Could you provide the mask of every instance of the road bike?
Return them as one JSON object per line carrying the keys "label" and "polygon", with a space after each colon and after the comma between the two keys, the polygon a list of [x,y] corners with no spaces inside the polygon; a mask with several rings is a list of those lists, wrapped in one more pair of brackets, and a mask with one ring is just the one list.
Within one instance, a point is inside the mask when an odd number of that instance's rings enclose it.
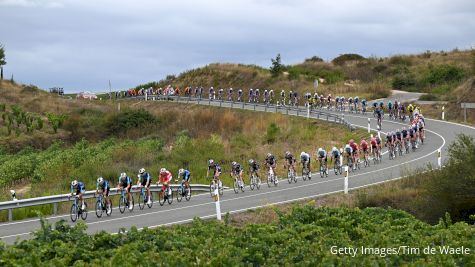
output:
{"label": "road bike", "polygon": [[86,220],[87,216],[87,203],[84,201],[83,200],[84,206],[85,208],[83,209],[78,206],[78,197],[76,194],[74,197],[73,203],[70,210],[70,217],[72,222],[76,222],[76,220],[80,217],[83,219],[81,220]]}
{"label": "road bike", "polygon": [[355,155],[354,170],[358,169],[359,170],[360,170],[361,162],[358,154]]}
{"label": "road bike", "polygon": [[251,190],[254,190],[255,187],[258,191],[260,189],[261,181],[261,180],[259,176],[257,176],[255,172],[252,172],[250,178],[250,183],[249,185]]}
{"label": "road bike", "polygon": [[390,144],[388,147],[388,156],[390,160],[395,159],[396,156],[395,147],[393,144]]}
{"label": "road bike", "polygon": [[405,146],[405,153],[408,154],[409,154],[410,150],[409,140],[407,138],[404,142]]}
{"label": "road bike", "polygon": [[105,200],[105,199],[102,193],[98,193],[100,194],[97,194],[96,206],[95,207],[96,216],[99,218],[101,218],[104,211],[105,211],[107,216],[110,216],[112,212],[112,204],[111,202],[106,205]]}
{"label": "road bike", "polygon": [[[171,186],[164,184],[162,187],[161,191],[159,193],[159,202],[160,206],[163,206],[165,202],[166,200],[170,206],[171,203],[172,205],[173,199],[173,191],[171,187]],[[166,189],[163,188],[166,187]]]}
{"label": "road bike", "polygon": [[275,175],[273,170],[272,167],[269,167],[269,170],[267,176],[267,184],[269,188],[272,185],[270,184],[274,184],[274,186],[277,186],[278,184],[278,179]]}
{"label": "road bike", "polygon": [[308,167],[308,164],[310,163],[304,163],[304,165],[302,169],[302,178],[305,182],[307,179],[307,177],[310,181],[311,177],[311,173]]}
{"label": "road bike", "polygon": [[402,141],[399,141],[397,145],[397,147],[398,153],[400,157],[403,155],[403,150]]}
{"label": "road bike", "polygon": [[244,192],[244,184],[241,180],[239,176],[239,174],[233,174],[232,177],[234,179],[233,186],[234,192],[237,194],[239,191]]}
{"label": "road bike", "polygon": [[353,166],[354,168],[353,164],[353,160],[351,156],[347,156],[347,164],[348,170],[349,172],[353,171]]}
{"label": "road bike", "polygon": [[151,191],[150,194],[150,203],[148,200],[147,193],[145,187],[144,188],[142,185],[141,190],[139,197],[139,206],[140,210],[143,210],[146,204],[150,209],[153,205],[153,197]]}
{"label": "road bike", "polygon": [[[187,202],[188,201],[191,199],[191,186],[188,184],[183,180],[182,180],[181,184],[177,187],[176,191],[177,201],[180,202],[184,196]],[[178,180],[174,180],[177,182],[178,182]]]}
{"label": "road bike", "polygon": [[320,163],[320,169],[319,167],[320,173],[320,177],[322,178],[326,176],[327,178],[328,176],[327,163],[323,160],[325,159],[319,159]]}
{"label": "road bike", "polygon": [[[125,189],[122,189],[121,192],[121,196],[119,202],[119,209],[120,213],[124,213],[126,208],[128,208],[130,212],[132,212],[134,208],[134,198],[132,194],[131,195],[131,203],[129,201],[126,194]],[[131,206],[129,205],[131,204]]]}
{"label": "road bike", "polygon": [[370,166],[370,162],[368,153],[366,152],[364,152],[364,164],[365,168]]}
{"label": "road bike", "polygon": [[210,191],[211,197],[214,197],[215,195],[215,191],[217,188],[219,196],[222,196],[224,192],[224,189],[222,183],[218,177],[216,177],[211,181],[210,186]]}
{"label": "road bike", "polygon": [[287,179],[288,177],[288,182],[289,184],[292,183],[293,180],[295,184],[297,181],[296,175],[294,170],[290,165],[288,169],[288,174]]}

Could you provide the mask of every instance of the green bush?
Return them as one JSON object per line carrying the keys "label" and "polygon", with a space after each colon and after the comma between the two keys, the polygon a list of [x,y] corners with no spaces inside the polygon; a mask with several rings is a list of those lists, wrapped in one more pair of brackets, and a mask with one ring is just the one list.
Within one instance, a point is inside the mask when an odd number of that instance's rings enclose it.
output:
{"label": "green bush", "polygon": [[355,61],[362,60],[366,59],[362,56],[358,54],[343,54],[333,59],[332,62],[333,63],[336,65],[344,65],[346,62],[351,61]]}
{"label": "green bush", "polygon": [[306,58],[305,61],[306,62],[321,62],[325,61],[321,58],[317,56],[314,56],[310,58]]}
{"label": "green bush", "polygon": [[[402,266],[423,266],[429,264],[436,266],[470,266],[475,260],[475,255],[472,250],[475,246],[475,228],[465,223],[450,224],[450,220],[446,220],[435,226],[428,225],[401,211],[392,209],[369,208],[364,210],[339,208],[340,209],[305,207],[294,207],[289,214],[278,213],[279,219],[271,224],[249,224],[242,227],[238,227],[214,221],[204,221],[196,218],[191,224],[140,230],[135,227],[115,235],[104,232],[88,235],[85,231],[87,226],[82,223],[72,226],[64,221],[58,221],[54,227],[45,221],[41,221],[41,229],[36,232],[31,240],[22,241],[13,245],[0,245],[0,265],[5,266],[82,266],[86,265],[101,266],[121,266],[125,263],[131,266],[154,266],[158,265],[181,266],[197,265],[202,266],[387,266],[388,264]],[[401,246],[420,249],[420,253],[407,253],[398,255],[391,253],[357,253],[353,256],[335,254],[332,249],[345,247],[358,248],[399,248]],[[470,254],[440,254],[440,246],[463,247],[470,249]],[[437,255],[423,253],[422,249],[428,246],[436,249]]]}
{"label": "green bush", "polygon": [[126,110],[116,114],[110,117],[106,123],[106,128],[110,134],[117,134],[124,133],[131,129],[136,128],[140,128],[157,122],[157,120],[152,114],[147,111],[143,109],[137,110]]}
{"label": "green bush", "polygon": [[437,85],[449,83],[454,82],[460,82],[466,75],[465,70],[457,66],[446,64],[441,65],[433,65],[429,66],[428,70],[423,78],[423,82],[432,85]]}
{"label": "green bush", "polygon": [[416,79],[414,75],[411,73],[407,73],[409,74],[401,74],[394,76],[394,78],[392,80],[391,85],[393,89],[406,90],[416,85]]}
{"label": "green bush", "polygon": [[267,143],[271,143],[275,142],[280,131],[280,128],[274,123],[272,123],[268,126],[265,139]]}

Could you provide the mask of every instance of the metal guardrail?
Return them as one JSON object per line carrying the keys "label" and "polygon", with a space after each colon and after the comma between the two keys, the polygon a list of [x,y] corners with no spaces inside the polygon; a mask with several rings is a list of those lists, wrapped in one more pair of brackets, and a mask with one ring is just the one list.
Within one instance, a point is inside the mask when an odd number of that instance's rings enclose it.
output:
{"label": "metal guardrail", "polygon": [[185,103],[195,103],[204,105],[234,108],[244,109],[258,111],[270,112],[286,114],[286,115],[307,116],[311,118],[318,119],[345,125],[351,130],[357,128],[353,126],[344,119],[344,115],[339,115],[332,113],[314,109],[310,110],[304,107],[294,106],[279,106],[274,104],[256,103],[252,103],[241,101],[240,102],[224,100],[220,100],[188,96],[144,95],[142,96],[138,96],[123,98],[120,100],[134,99],[154,101],[159,100],[175,101]]}
{"label": "metal guardrail", "polygon": [[[16,200],[0,202],[0,211],[4,210],[8,210],[8,220],[11,221],[13,220],[13,209],[35,206],[45,205],[49,204],[53,204],[53,214],[56,215],[57,213],[58,203],[72,201],[70,198],[70,194],[63,194],[59,195],[56,195]],[[210,190],[210,186],[202,184],[190,184],[192,191],[197,191],[204,192]],[[86,191],[83,195],[85,199],[90,199],[95,197],[95,189],[90,191]],[[151,192],[157,192],[161,191],[161,185],[152,184],[150,187]],[[116,188],[110,188],[110,196],[116,195],[120,195],[120,191]],[[131,192],[134,193],[140,193],[140,186],[134,185]],[[171,184],[172,189],[175,189],[180,185],[176,184]]]}

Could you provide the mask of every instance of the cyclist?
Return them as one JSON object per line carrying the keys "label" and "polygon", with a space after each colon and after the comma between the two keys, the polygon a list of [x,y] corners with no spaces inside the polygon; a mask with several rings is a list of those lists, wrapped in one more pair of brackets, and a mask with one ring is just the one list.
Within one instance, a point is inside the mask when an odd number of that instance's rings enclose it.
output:
{"label": "cyclist", "polygon": [[353,98],[351,97],[349,97],[348,100],[348,108],[351,113],[353,110],[353,104],[352,106],[353,102]]}
{"label": "cyclist", "polygon": [[370,142],[372,153],[372,155],[373,159],[378,152],[380,151],[378,151],[379,145],[378,147],[377,141],[375,137],[371,137]]}
{"label": "cyclist", "polygon": [[408,132],[404,126],[401,131],[403,143],[403,147],[406,147],[408,144],[409,140],[409,136]]}
{"label": "cyclist", "polygon": [[255,101],[253,101],[254,95],[254,93],[252,88],[250,88],[249,91],[249,96],[248,94],[249,99],[248,102],[250,103]]}
{"label": "cyclist", "polygon": [[259,166],[258,162],[253,159],[251,159],[247,162],[249,163],[250,173],[251,177],[253,174],[257,177],[259,177],[258,171],[259,173]]}
{"label": "cyclist", "polygon": [[354,99],[354,104],[355,112],[358,112],[359,104],[359,98],[357,95]]}
{"label": "cyclist", "polygon": [[220,165],[212,159],[210,159],[209,158],[208,163],[207,177],[209,177],[209,174],[210,170],[213,170],[213,181],[216,185],[217,182],[219,182],[219,177],[222,171]]}
{"label": "cyclist", "polygon": [[211,100],[215,99],[214,94],[215,96],[214,88],[212,87],[210,87],[209,92],[209,99]]}
{"label": "cyclist", "polygon": [[350,147],[351,145],[352,151],[352,159],[354,163],[355,161],[355,164],[358,157],[358,154],[359,150],[358,145],[352,138],[349,142]]}
{"label": "cyclist", "polygon": [[362,106],[362,112],[365,113],[366,111],[366,109],[367,101],[364,97],[361,102]]}
{"label": "cyclist", "polygon": [[393,105],[391,101],[388,101],[388,109],[389,115],[390,117],[394,117],[393,111],[392,107],[393,109]]}
{"label": "cyclist", "polygon": [[400,142],[403,148],[404,146],[403,140],[402,138],[402,134],[400,130],[401,129],[397,129],[395,133],[396,138],[395,143],[396,146],[400,145],[399,144]]}
{"label": "cyclist", "polygon": [[85,208],[84,200],[83,198],[83,194],[86,192],[85,185],[83,182],[78,182],[77,180],[73,180],[71,183],[71,196],[73,196],[75,192],[75,194],[81,203],[81,210],[84,210]]}
{"label": "cyclist", "polygon": [[294,102],[293,105],[296,106],[298,105],[298,93],[296,90],[293,94],[293,98]]}
{"label": "cyclist", "polygon": [[325,166],[326,169],[327,165],[327,153],[324,149],[320,147],[317,151],[317,158],[320,163],[321,166]]}
{"label": "cyclist", "polygon": [[349,160],[351,157],[352,159],[353,151],[352,147],[348,144],[346,144],[344,150],[344,158],[346,158],[346,162],[348,166]]}
{"label": "cyclist", "polygon": [[[169,190],[169,184],[172,180],[172,176],[171,172],[170,172],[164,168],[161,168],[160,171],[159,177],[159,181],[156,183],[162,185],[162,188],[160,194],[162,194],[166,191],[164,190]],[[168,195],[171,196],[171,190],[170,190]]]}
{"label": "cyclist", "polygon": [[[97,180],[96,189],[96,194],[102,193],[101,194],[103,195],[107,209],[111,208],[110,207],[110,201],[109,196],[110,190],[110,186],[109,182],[101,177],[100,176]],[[100,193],[99,191],[100,189]]]}
{"label": "cyclist", "polygon": [[331,96],[331,94],[328,94],[327,99],[328,105],[328,109],[332,108],[331,107],[332,94]]}
{"label": "cyclist", "polygon": [[273,89],[270,89],[269,94],[269,101],[272,102],[274,98],[274,93]]}
{"label": "cyclist", "polygon": [[263,99],[265,104],[268,104],[269,102],[269,94],[267,90],[268,89],[265,89],[263,95]]}
{"label": "cyclist", "polygon": [[151,204],[152,203],[150,198],[151,192],[150,194],[151,177],[149,173],[147,172],[146,172],[144,168],[141,168],[139,171],[137,185],[140,185],[141,187],[145,187],[145,189],[147,193],[147,204]]}
{"label": "cyclist", "polygon": [[379,136],[377,136],[376,137],[375,136],[376,142],[378,146],[378,152],[380,153],[382,149],[382,142]]}
{"label": "cyclist", "polygon": [[244,187],[243,176],[243,171],[241,165],[235,161],[234,160],[231,164],[231,177],[233,177],[233,178],[237,176],[241,189]]}
{"label": "cyclist", "polygon": [[301,165],[302,163],[302,169],[303,169],[307,168],[309,173],[311,172],[310,163],[311,163],[311,159],[309,154],[303,151],[302,151],[300,155]]}
{"label": "cyclist", "polygon": [[[132,188],[132,179],[124,172],[120,174],[118,186],[117,186],[120,191],[125,190],[125,192],[127,195],[127,204],[128,206],[132,197],[130,192]],[[134,207],[130,206],[129,205],[129,209],[131,209]]]}
{"label": "cyclist", "polygon": [[414,108],[412,104],[409,104],[407,108],[407,110],[409,113],[410,119],[413,119],[413,116]]}
{"label": "cyclist", "polygon": [[388,151],[389,150],[391,154],[392,152],[392,151],[394,144],[393,133],[391,132],[389,132],[386,137],[386,140],[385,147],[388,147]]}
{"label": "cyclist", "polygon": [[417,127],[414,123],[413,126],[412,124],[410,128],[409,126],[409,137],[411,141],[412,145],[413,150],[414,149],[417,148],[416,140],[417,134]]}
{"label": "cyclist", "polygon": [[265,162],[269,169],[272,169],[275,177],[276,175],[275,169],[276,167],[276,161],[275,156],[270,153],[267,153],[265,160]]}
{"label": "cyclist", "polygon": [[377,110],[378,104],[375,100],[375,102],[373,102],[373,114],[376,116],[377,111],[378,109]]}
{"label": "cyclist", "polygon": [[285,91],[286,90],[282,89],[280,95],[281,99],[280,104],[283,106],[285,106]]}
{"label": "cyclist", "polygon": [[336,162],[336,161],[340,161],[340,166],[341,164],[341,152],[335,147],[333,147],[331,153],[331,160],[332,162],[334,158],[335,160],[335,164]]}
{"label": "cyclist", "polygon": [[223,100],[223,94],[224,90],[222,88],[218,90],[218,100]]}
{"label": "cyclist", "polygon": [[259,100],[260,96],[260,92],[258,88],[257,89],[256,88],[254,92],[255,94],[255,101],[253,101],[259,103],[260,101]]}
{"label": "cyclist", "polygon": [[375,110],[378,123],[378,127],[380,131],[381,130],[383,114],[382,108],[377,107]]}
{"label": "cyclist", "polygon": [[423,117],[422,116],[421,114],[418,118],[417,125],[417,126],[419,130],[419,134],[422,144],[424,140],[424,126],[425,126]]}
{"label": "cyclist", "polygon": [[296,172],[295,169],[295,163],[296,161],[293,155],[288,151],[286,151],[285,154],[285,163],[284,165],[285,167],[289,172],[290,168],[292,169],[294,173]]}
{"label": "cyclist", "polygon": [[367,159],[368,154],[369,156],[368,149],[368,144],[365,138],[363,138],[360,143],[361,150],[364,158]]}

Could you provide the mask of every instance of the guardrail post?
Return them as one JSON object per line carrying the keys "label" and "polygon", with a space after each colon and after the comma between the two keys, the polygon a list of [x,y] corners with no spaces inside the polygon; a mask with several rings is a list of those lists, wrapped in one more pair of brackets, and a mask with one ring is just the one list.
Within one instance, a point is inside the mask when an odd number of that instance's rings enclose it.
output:
{"label": "guardrail post", "polygon": [[438,154],[437,158],[438,166],[440,170],[442,166],[441,161],[441,150],[439,147],[438,151],[437,156]]}
{"label": "guardrail post", "polygon": [[53,215],[57,215],[58,207],[58,203],[54,203],[53,206]]}
{"label": "guardrail post", "polygon": [[242,101],[242,109],[244,109],[245,105],[244,101]]}
{"label": "guardrail post", "polygon": [[370,133],[370,118],[368,118],[368,133]]}
{"label": "guardrail post", "polygon": [[253,106],[255,112],[256,108],[256,103],[254,103],[254,108]]}
{"label": "guardrail post", "polygon": [[289,113],[289,107],[287,107],[286,112],[287,116]]}
{"label": "guardrail post", "polygon": [[445,107],[443,105],[442,110],[442,120],[445,120],[445,112],[444,111]]}
{"label": "guardrail post", "polygon": [[307,105],[307,118],[311,117],[310,116],[310,107],[311,106]]}
{"label": "guardrail post", "polygon": [[216,212],[217,220],[221,220],[221,213],[220,204],[218,188],[216,188],[214,192],[215,204],[216,208]]}
{"label": "guardrail post", "polygon": [[13,219],[13,209],[8,209],[8,221],[12,221]]}
{"label": "guardrail post", "polygon": [[346,166],[344,168],[345,173],[344,184],[344,194],[348,194],[348,180],[349,172],[349,168],[350,167]]}
{"label": "guardrail post", "polygon": [[265,112],[267,112],[267,105],[265,105]]}

